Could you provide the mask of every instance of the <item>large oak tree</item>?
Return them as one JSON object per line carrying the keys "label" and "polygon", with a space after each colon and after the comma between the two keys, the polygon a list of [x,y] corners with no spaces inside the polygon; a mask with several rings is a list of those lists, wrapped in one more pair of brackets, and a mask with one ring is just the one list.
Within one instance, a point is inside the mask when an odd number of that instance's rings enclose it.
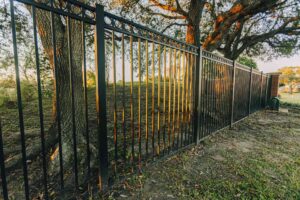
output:
{"label": "large oak tree", "polygon": [[293,54],[299,49],[300,31],[300,4],[298,0],[195,0],[151,0],[147,1],[137,0],[133,1],[123,0],[122,1],[116,0],[113,5],[121,10],[119,12],[125,16],[135,16],[135,20],[151,25],[155,28],[165,32],[181,33],[181,36],[185,36],[186,42],[197,45],[201,44],[204,49],[211,51],[217,50],[222,53],[226,57],[232,59],[236,59],[242,54],[247,54],[253,56],[261,55],[272,56],[283,55],[287,56]]}

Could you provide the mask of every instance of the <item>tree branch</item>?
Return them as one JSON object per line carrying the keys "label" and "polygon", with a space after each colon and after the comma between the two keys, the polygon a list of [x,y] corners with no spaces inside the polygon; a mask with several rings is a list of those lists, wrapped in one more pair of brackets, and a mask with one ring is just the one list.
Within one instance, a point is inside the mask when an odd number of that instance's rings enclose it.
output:
{"label": "tree branch", "polygon": [[189,25],[186,23],[182,24],[174,22],[175,23],[172,23],[165,27],[161,32],[162,33],[166,32],[165,31],[173,26],[185,26]]}
{"label": "tree branch", "polygon": [[216,48],[221,44],[222,38],[226,37],[230,30],[230,27],[237,21],[249,16],[253,16],[259,13],[267,11],[277,7],[285,3],[286,1],[277,2],[272,0],[261,0],[259,1],[254,1],[256,2],[248,1],[240,1],[236,3],[226,12],[219,14],[215,22],[215,27],[213,32],[207,38],[203,44],[203,48],[210,50]]}
{"label": "tree branch", "polygon": [[187,15],[187,12],[182,9],[178,1],[179,0],[176,0],[176,4],[177,6],[176,8],[170,5],[163,4],[159,2],[156,0],[150,0],[150,2],[151,2],[156,6],[164,10],[169,11],[173,13],[179,14],[185,17],[186,19]]}
{"label": "tree branch", "polygon": [[161,13],[154,12],[153,10],[146,7],[145,7],[139,3],[138,2],[138,6],[143,10],[147,12],[151,15],[154,15],[163,17],[169,19],[186,19],[186,17],[181,15],[177,15],[173,16]]}

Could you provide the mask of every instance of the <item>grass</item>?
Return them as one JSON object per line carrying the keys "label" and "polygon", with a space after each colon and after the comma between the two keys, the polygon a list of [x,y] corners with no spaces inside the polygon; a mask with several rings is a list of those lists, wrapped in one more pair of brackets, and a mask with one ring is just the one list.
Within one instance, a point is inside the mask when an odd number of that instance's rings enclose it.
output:
{"label": "grass", "polygon": [[148,166],[145,173],[141,176],[134,176],[123,182],[110,193],[110,199],[117,199],[154,199],[300,199],[300,115],[296,113],[289,113],[264,111],[255,114],[238,124],[230,130],[225,130],[208,138],[201,144],[193,148],[155,164]]}
{"label": "grass", "polygon": [[293,104],[298,105],[296,104],[300,105],[300,93],[292,93],[294,94],[286,93],[280,93],[280,100],[284,103]]}

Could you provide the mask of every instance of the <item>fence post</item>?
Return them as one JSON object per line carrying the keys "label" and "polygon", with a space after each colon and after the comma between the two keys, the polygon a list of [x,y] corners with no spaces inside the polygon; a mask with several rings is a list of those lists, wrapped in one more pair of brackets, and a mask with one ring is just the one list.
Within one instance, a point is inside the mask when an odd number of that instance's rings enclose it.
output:
{"label": "fence post", "polygon": [[105,76],[106,72],[105,67],[105,56],[104,21],[104,8],[102,5],[96,4],[96,25],[95,42],[96,76],[96,100],[97,114],[98,136],[99,170],[99,186],[100,190],[105,190],[108,184],[108,154],[107,133],[107,124],[106,101],[106,89]]}
{"label": "fence post", "polygon": [[200,122],[199,124],[200,117],[200,113],[201,89],[201,81],[202,63],[202,50],[201,45],[198,49],[198,57],[196,61],[196,67],[195,78],[196,76],[195,83],[194,104],[194,140],[195,144],[198,144],[199,138]]}
{"label": "fence post", "polygon": [[252,78],[253,74],[253,70],[252,66],[250,70],[250,74],[249,89],[249,99],[248,103],[249,101],[248,108],[248,115],[252,114],[251,113],[251,103],[252,89]]}
{"label": "fence post", "polygon": [[233,61],[233,65],[232,78],[232,91],[231,104],[231,108],[230,123],[230,128],[232,127],[234,119],[233,120],[234,115],[233,117],[234,111],[234,104],[235,98],[234,100],[235,92],[235,81],[236,65],[236,61]]}
{"label": "fence post", "polygon": [[262,85],[263,79],[263,71],[261,71],[261,80],[260,87],[261,91],[260,92],[260,110],[262,107],[262,94],[263,90],[262,86],[264,85]]}

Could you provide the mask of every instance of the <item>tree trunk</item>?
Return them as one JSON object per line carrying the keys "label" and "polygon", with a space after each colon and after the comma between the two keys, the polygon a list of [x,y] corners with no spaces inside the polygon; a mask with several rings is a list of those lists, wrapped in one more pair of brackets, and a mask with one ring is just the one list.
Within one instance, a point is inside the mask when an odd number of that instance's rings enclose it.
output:
{"label": "tree trunk", "polygon": [[[48,136],[58,138],[58,125],[57,114],[58,110],[56,104],[56,89],[58,92],[58,98],[60,109],[61,135],[64,172],[65,173],[73,176],[74,170],[72,170],[74,163],[74,144],[73,135],[72,110],[71,95],[70,72],[70,65],[68,57],[68,27],[66,26],[67,22],[62,22],[62,16],[54,15],[54,19],[56,43],[56,58],[57,56],[56,68],[58,76],[55,78],[54,71],[54,63],[52,39],[51,26],[51,13],[37,9],[36,14],[37,26],[43,49],[46,53],[49,59],[53,74],[53,81],[54,85],[53,94],[53,124],[48,132]],[[80,22],[71,19],[71,40],[72,62],[73,76],[75,115],[75,123],[76,133],[78,162],[79,174],[83,175],[87,173],[86,166],[86,151],[85,128],[86,126],[83,107],[84,105],[84,98],[82,72],[82,49],[81,26]],[[52,154],[49,159],[49,174],[56,175],[59,173],[59,151],[58,144],[53,144]],[[55,88],[55,81],[57,81],[57,88]],[[65,179],[69,178],[65,175]]]}
{"label": "tree trunk", "polygon": [[186,42],[194,45],[199,46],[201,45],[200,40],[200,32],[199,25],[202,18],[202,11],[205,4],[205,2],[203,1],[195,0],[191,0],[187,19],[188,23],[186,35]]}

